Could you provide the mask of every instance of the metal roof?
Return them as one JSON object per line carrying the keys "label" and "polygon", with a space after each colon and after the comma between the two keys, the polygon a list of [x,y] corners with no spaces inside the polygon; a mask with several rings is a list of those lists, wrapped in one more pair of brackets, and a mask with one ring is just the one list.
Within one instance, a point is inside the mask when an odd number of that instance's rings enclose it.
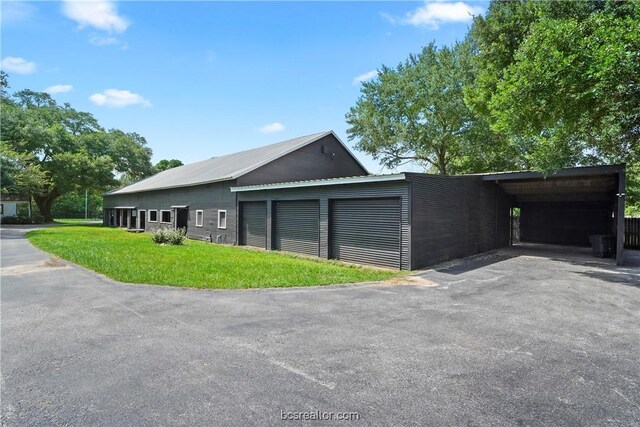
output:
{"label": "metal roof", "polygon": [[615,174],[625,170],[626,164],[615,164],[613,165],[587,166],[564,169],[546,175],[542,172],[530,171],[523,171],[501,172],[474,174],[480,176],[482,180],[489,181],[494,181],[530,179],[553,178],[596,175]]}
{"label": "metal roof", "polygon": [[266,184],[246,186],[234,187],[230,188],[231,192],[238,192],[255,191],[307,187],[351,184],[392,181],[401,181],[406,179],[406,174],[400,173],[401,174],[374,175],[347,177],[321,179],[302,181],[296,181],[280,183]]}
{"label": "metal roof", "polygon": [[366,170],[333,131],[326,131],[284,141],[266,146],[217,157],[191,164],[169,169],[130,185],[105,193],[105,195],[111,195],[181,187],[190,186],[235,179],[279,158],[326,136],[333,135],[362,167]]}

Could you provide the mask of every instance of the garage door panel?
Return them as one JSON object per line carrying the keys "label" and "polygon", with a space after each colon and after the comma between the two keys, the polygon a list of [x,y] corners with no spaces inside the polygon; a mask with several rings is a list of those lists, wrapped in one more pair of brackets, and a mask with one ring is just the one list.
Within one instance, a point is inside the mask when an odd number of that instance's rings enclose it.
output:
{"label": "garage door panel", "polygon": [[273,206],[274,224],[273,244],[274,249],[317,256],[319,255],[319,201],[315,200],[298,200],[294,201],[276,201]]}
{"label": "garage door panel", "polygon": [[253,246],[253,247],[266,248],[266,202],[243,202],[240,204],[241,216],[240,241],[240,245]]}
{"label": "garage door panel", "polygon": [[400,200],[396,198],[388,199],[366,199],[332,200],[331,205],[330,234],[330,258],[351,262],[376,265],[395,268],[400,268],[400,242],[401,222]]}

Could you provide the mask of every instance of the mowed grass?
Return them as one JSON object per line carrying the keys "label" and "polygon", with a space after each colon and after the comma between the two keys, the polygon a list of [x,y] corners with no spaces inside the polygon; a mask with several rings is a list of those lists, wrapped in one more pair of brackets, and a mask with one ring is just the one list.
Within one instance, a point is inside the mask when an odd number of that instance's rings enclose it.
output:
{"label": "mowed grass", "polygon": [[167,285],[200,288],[251,288],[304,286],[375,281],[387,279],[402,274],[398,272],[348,265],[332,261],[308,259],[276,252],[253,250],[246,248],[220,245],[196,241],[186,241],[184,246],[163,246],[153,243],[148,233],[129,233],[123,230],[103,227],[79,226],[63,226],[31,231],[27,235],[30,242],[38,248],[122,282]]}
{"label": "mowed grass", "polygon": [[103,221],[100,219],[86,219],[70,218],[63,218],[59,219],[57,218],[53,221],[56,223],[66,225],[86,225],[100,223]]}

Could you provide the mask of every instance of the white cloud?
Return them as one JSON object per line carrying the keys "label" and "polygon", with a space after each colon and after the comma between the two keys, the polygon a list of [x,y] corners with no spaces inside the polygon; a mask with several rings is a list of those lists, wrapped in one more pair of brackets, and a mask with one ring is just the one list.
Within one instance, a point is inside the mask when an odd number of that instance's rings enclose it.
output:
{"label": "white cloud", "polygon": [[391,23],[398,23],[406,25],[411,25],[419,27],[426,27],[435,30],[439,28],[440,24],[452,22],[470,22],[474,16],[480,15],[483,11],[483,8],[471,5],[461,1],[456,2],[438,1],[434,2],[426,1],[424,5],[406,14],[405,18],[399,18],[386,14],[381,15]]}
{"label": "white cloud", "polygon": [[96,105],[117,108],[121,108],[133,105],[141,105],[145,107],[150,107],[151,103],[141,95],[127,90],[107,89],[101,93],[97,93],[90,96],[88,99]]}
{"label": "white cloud", "polygon": [[115,37],[109,36],[105,37],[94,34],[92,34],[89,38],[89,42],[96,46],[100,46],[117,45],[121,42]]}
{"label": "white cloud", "polygon": [[359,75],[355,77],[352,83],[356,85],[363,82],[371,80],[377,76],[378,75],[378,71],[377,70],[373,70],[366,73]]}
{"label": "white cloud", "polygon": [[36,8],[31,4],[24,1],[5,1],[0,3],[1,13],[0,15],[3,23],[22,22],[30,19],[34,15]]}
{"label": "white cloud", "polygon": [[101,36],[94,33],[89,36],[89,41],[92,45],[97,46],[120,46],[121,50],[128,50],[128,43],[121,40],[115,37],[111,36]]}
{"label": "white cloud", "polygon": [[284,125],[278,122],[273,122],[275,123],[268,124],[260,128],[259,131],[266,134],[270,133],[274,133],[283,131],[286,127]]}
{"label": "white cloud", "polygon": [[54,94],[65,93],[70,91],[74,88],[73,87],[72,85],[58,84],[59,85],[54,85],[47,88],[43,91],[49,94]]}
{"label": "white cloud", "polygon": [[130,24],[128,20],[118,14],[115,3],[107,0],[77,1],[65,0],[62,7],[62,11],[65,16],[75,21],[79,24],[79,28],[91,27],[112,33],[121,33],[125,31]]}
{"label": "white cloud", "polygon": [[36,71],[36,65],[34,62],[28,61],[21,57],[13,57],[9,56],[2,59],[0,63],[0,68],[5,71],[10,73],[12,72],[18,74],[30,74]]}

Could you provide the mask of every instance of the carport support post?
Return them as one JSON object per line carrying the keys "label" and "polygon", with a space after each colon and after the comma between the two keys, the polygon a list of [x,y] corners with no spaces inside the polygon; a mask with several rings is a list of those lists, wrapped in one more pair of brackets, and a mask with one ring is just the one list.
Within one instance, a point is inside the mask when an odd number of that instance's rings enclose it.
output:
{"label": "carport support post", "polygon": [[625,235],[624,228],[625,204],[625,167],[618,174],[617,210],[616,215],[616,265],[623,265],[624,261],[624,239]]}

